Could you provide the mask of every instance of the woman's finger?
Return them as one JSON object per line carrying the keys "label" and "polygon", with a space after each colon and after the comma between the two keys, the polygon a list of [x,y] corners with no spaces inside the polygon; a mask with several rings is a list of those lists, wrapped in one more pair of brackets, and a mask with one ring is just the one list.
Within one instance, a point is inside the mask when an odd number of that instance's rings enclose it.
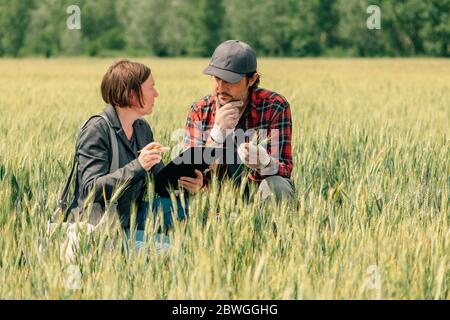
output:
{"label": "woman's finger", "polygon": [[180,180],[183,181],[195,184],[197,181],[197,179],[196,178],[186,177],[180,177]]}
{"label": "woman's finger", "polygon": [[197,179],[202,179],[203,181],[203,175],[201,171],[197,169],[195,169],[195,172],[197,176]]}
{"label": "woman's finger", "polygon": [[170,151],[170,147],[161,147],[158,149],[160,153],[162,153]]}
{"label": "woman's finger", "polygon": [[151,155],[157,155],[161,154],[161,153],[160,149],[151,149],[153,150],[146,151],[145,155],[146,154]]}
{"label": "woman's finger", "polygon": [[143,160],[145,163],[152,162],[152,161],[159,162],[161,161],[161,157],[159,156],[150,156],[152,157],[147,157],[143,158]]}
{"label": "woman's finger", "polygon": [[142,149],[145,150],[150,150],[156,147],[162,147],[162,145],[160,143],[156,142],[152,142],[148,144]]}
{"label": "woman's finger", "polygon": [[158,153],[159,152],[154,152],[154,150],[152,151],[147,150],[143,150],[140,154],[140,157],[147,157],[153,155],[157,155]]}
{"label": "woman's finger", "polygon": [[184,180],[178,180],[185,185],[186,185],[192,188],[198,188],[202,186],[200,184],[199,181],[193,181],[195,182]]}
{"label": "woman's finger", "polygon": [[150,153],[145,153],[141,155],[144,159],[157,157],[161,157],[161,154],[157,152],[156,153],[154,152]]}
{"label": "woman's finger", "polygon": [[139,153],[142,154],[159,154],[164,153],[170,151],[170,147],[162,147],[164,146],[156,148],[148,149],[144,149]]}
{"label": "woman's finger", "polygon": [[141,157],[142,160],[146,162],[151,161],[160,161],[162,159],[160,155],[148,155],[150,156],[145,156]]}
{"label": "woman's finger", "polygon": [[195,191],[196,187],[195,185],[192,185],[186,182],[182,181],[180,181],[179,184],[180,187],[185,189],[189,191],[190,192],[191,192]]}
{"label": "woman's finger", "polygon": [[146,157],[144,157],[144,161],[161,161],[162,159],[160,155],[150,155]]}
{"label": "woman's finger", "polygon": [[195,183],[189,182],[191,181],[181,180],[180,178],[179,183],[184,186],[191,187],[191,188],[195,186]]}

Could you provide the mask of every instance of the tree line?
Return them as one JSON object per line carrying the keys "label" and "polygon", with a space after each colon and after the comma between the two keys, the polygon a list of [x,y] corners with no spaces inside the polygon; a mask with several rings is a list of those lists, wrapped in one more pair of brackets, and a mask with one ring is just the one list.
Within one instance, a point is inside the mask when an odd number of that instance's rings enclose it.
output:
{"label": "tree line", "polygon": [[[166,56],[210,56],[217,44],[226,39],[239,39],[250,43],[260,56],[275,56],[292,57],[317,56],[450,56],[450,0],[378,0],[374,1],[356,0],[119,0],[0,0],[0,56],[15,56],[42,55],[47,57],[63,55],[77,55],[106,56],[118,54]],[[66,11],[71,4],[79,7],[79,28],[68,28],[68,20],[74,16]],[[378,5],[380,29],[368,28],[368,19],[375,19],[367,8],[371,5]]]}

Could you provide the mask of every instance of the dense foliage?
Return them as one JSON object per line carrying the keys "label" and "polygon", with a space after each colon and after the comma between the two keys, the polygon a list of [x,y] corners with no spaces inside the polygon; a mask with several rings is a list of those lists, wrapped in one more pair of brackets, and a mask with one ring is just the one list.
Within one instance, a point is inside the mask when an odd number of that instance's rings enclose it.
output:
{"label": "dense foliage", "polygon": [[[0,56],[44,55],[48,57],[56,55],[80,55],[84,54],[108,56],[125,53],[129,55],[182,56],[209,56],[218,43],[226,39],[239,39],[249,42],[257,51],[259,55],[276,56],[405,56],[419,55],[450,56],[450,0],[412,0],[392,1],[380,0],[376,2],[365,0],[226,0],[120,0],[88,0],[0,0]],[[71,14],[66,12],[69,5],[79,5],[82,29],[69,30],[66,23]],[[372,14],[368,8],[371,4],[380,7],[381,29],[369,30],[366,23]]]}

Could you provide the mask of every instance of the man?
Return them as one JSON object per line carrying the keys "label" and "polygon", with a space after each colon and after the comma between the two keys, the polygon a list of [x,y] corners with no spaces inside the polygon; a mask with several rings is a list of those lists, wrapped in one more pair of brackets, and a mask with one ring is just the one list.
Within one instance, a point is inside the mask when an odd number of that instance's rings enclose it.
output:
{"label": "man", "polygon": [[[248,180],[259,185],[258,190],[264,200],[273,194],[278,202],[283,198],[289,199],[293,197],[294,189],[290,178],[293,167],[291,143],[291,133],[292,127],[290,107],[285,98],[278,94],[258,87],[259,81],[257,70],[256,52],[247,44],[237,40],[228,40],[219,45],[214,51],[210,64],[202,73],[212,76],[212,94],[207,96],[193,104],[189,113],[186,125],[185,146],[224,146],[233,150],[234,155],[238,154],[236,161],[230,162],[228,156],[226,163],[218,168],[220,177],[228,176],[234,180],[237,184],[241,183],[244,174],[248,174]],[[243,169],[242,162],[248,168],[249,174]],[[265,138],[265,143],[261,142],[261,138]]]}

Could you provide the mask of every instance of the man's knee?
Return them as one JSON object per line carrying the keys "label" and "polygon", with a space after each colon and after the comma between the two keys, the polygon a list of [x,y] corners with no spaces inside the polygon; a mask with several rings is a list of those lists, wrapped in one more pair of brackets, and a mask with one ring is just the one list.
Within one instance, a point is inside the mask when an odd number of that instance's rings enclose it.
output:
{"label": "man's knee", "polygon": [[258,191],[261,196],[262,200],[266,200],[273,196],[274,196],[277,202],[281,200],[291,200],[294,195],[294,187],[290,179],[280,176],[271,176],[262,180],[258,189]]}

